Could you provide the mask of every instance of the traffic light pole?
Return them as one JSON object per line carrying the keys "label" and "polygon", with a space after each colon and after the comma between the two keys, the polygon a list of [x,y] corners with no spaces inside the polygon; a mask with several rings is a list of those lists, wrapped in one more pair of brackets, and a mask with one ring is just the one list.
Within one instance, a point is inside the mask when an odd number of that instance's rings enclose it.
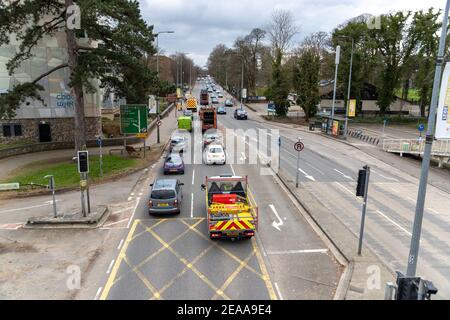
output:
{"label": "traffic light pole", "polygon": [[364,197],[361,220],[360,231],[358,247],[358,255],[361,255],[363,238],[365,222],[366,211],[368,198],[368,189],[370,173],[370,168],[369,166],[365,166],[364,168],[366,172],[365,176]]}
{"label": "traffic light pole", "polygon": [[437,61],[436,65],[432,95],[432,99],[428,119],[428,128],[426,136],[425,147],[422,161],[421,178],[420,178],[414,222],[407,268],[407,276],[411,277],[416,275],[417,261],[419,251],[423,217],[425,200],[427,188],[428,175],[430,162],[432,145],[434,138],[436,116],[437,110],[444,58],[445,45],[447,36],[447,32],[448,18],[450,6],[450,0],[447,0],[445,11],[443,18],[442,28],[440,40],[439,49],[436,60]]}

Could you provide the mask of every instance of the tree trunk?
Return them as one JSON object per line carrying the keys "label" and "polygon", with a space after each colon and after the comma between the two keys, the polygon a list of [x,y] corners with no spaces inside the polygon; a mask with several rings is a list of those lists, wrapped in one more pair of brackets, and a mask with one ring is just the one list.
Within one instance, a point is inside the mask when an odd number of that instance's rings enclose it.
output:
{"label": "tree trunk", "polygon": [[[82,149],[86,144],[86,132],[85,121],[84,102],[83,89],[81,84],[74,84],[72,90],[75,97],[74,116],[74,132],[75,152]],[[78,65],[77,43],[76,40],[75,31],[67,28],[66,25],[66,34],[68,54],[68,63],[70,71],[71,77],[70,81],[73,81],[73,75]],[[65,0],[65,4],[66,8],[73,5],[73,0]]]}

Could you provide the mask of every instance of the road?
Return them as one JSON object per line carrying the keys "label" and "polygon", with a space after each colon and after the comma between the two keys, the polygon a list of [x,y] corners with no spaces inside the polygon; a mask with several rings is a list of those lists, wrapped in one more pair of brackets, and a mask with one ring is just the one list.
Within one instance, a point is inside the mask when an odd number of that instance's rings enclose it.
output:
{"label": "road", "polygon": [[[359,234],[362,200],[355,196],[357,173],[364,165],[369,164],[371,169],[368,206],[364,244],[369,246],[391,270],[405,272],[409,249],[419,180],[402,167],[402,158],[391,165],[376,159],[355,148],[312,133],[291,129],[281,129],[281,171],[295,182],[297,162],[297,154],[292,146],[300,135],[307,148],[301,152],[300,163],[300,187],[309,191],[344,223],[355,235]],[[439,289],[438,298],[450,299],[450,209],[450,194],[429,184],[427,196],[417,274],[433,282]],[[249,112],[249,120],[240,122],[239,127],[245,130],[256,128],[280,128],[260,121],[255,113]],[[221,121],[227,124],[234,121],[230,118],[225,118]]]}
{"label": "road", "polygon": [[[104,299],[287,299],[332,299],[340,277],[340,267],[328,249],[301,214],[295,205],[273,177],[260,175],[259,166],[247,164],[239,165],[208,166],[203,164],[187,164],[184,175],[177,177],[184,183],[181,213],[177,216],[163,217],[150,217],[147,211],[148,188],[138,200],[127,236],[121,244],[120,255],[110,264],[106,281],[99,291],[99,298]],[[238,175],[248,175],[251,191],[259,209],[259,226],[258,235],[250,240],[236,241],[211,241],[207,234],[204,194],[200,187],[206,176],[232,173]],[[233,120],[228,116],[219,116],[219,125],[234,128],[242,123]],[[162,160],[148,174],[147,185],[152,182],[152,174],[162,177]],[[196,86],[193,91],[194,97],[199,95],[200,86]]]}

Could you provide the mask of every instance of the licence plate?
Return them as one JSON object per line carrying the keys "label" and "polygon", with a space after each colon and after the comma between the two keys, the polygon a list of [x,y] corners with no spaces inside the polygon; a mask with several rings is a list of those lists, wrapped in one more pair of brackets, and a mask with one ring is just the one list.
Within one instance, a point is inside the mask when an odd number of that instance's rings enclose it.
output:
{"label": "licence plate", "polygon": [[167,203],[158,203],[158,207],[167,207],[170,205]]}
{"label": "licence plate", "polygon": [[175,169],[170,169],[170,172],[177,172],[179,170]]}
{"label": "licence plate", "polygon": [[237,232],[233,232],[226,234],[230,237],[238,237],[239,235],[239,233]]}

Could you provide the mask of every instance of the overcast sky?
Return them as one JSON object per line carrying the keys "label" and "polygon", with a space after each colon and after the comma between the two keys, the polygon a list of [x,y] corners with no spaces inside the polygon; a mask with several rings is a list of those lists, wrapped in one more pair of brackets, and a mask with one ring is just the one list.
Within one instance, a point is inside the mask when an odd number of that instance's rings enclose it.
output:
{"label": "overcast sky", "polygon": [[446,0],[277,0],[189,0],[140,0],[142,13],[148,23],[154,25],[155,32],[173,30],[176,34],[162,34],[159,38],[159,44],[166,54],[171,54],[177,52],[186,52],[201,68],[205,65],[210,52],[217,44],[222,43],[230,47],[238,36],[247,35],[254,27],[264,27],[270,19],[272,11],[278,8],[290,10],[293,14],[300,31],[294,40],[297,44],[305,35],[317,31],[324,31],[328,32],[340,24],[353,17],[366,13],[377,15],[394,10],[407,10],[426,9],[431,7],[444,9]]}

